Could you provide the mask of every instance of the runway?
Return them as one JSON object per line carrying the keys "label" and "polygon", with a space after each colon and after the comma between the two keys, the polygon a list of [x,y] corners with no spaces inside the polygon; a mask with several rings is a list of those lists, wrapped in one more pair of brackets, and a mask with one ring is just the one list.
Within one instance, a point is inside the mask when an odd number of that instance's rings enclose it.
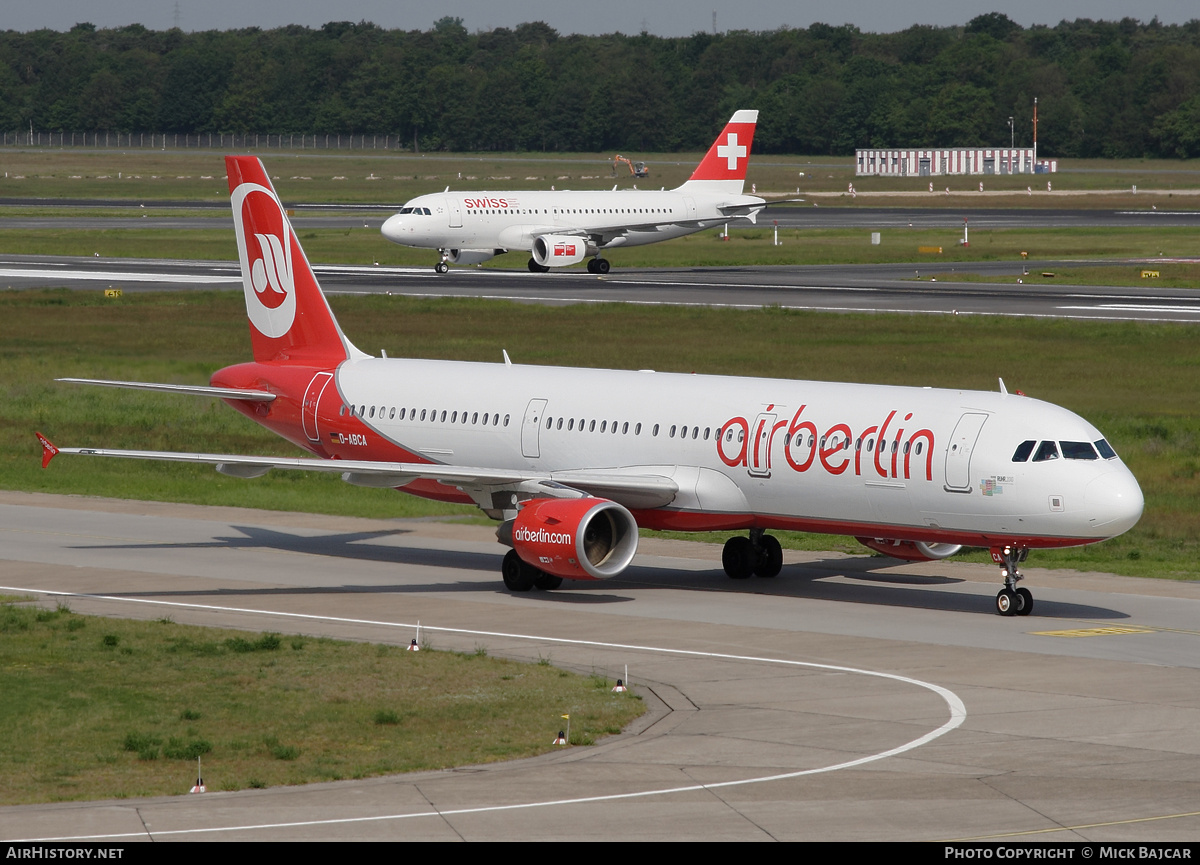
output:
{"label": "runway", "polygon": [[[375,520],[0,492],[0,591],[68,592],[75,611],[407,644],[419,618],[434,647],[533,659],[540,655],[580,672],[628,670],[651,711],[628,731],[589,748],[572,748],[530,760],[446,772],[197,796],[0,808],[0,839],[101,837],[111,841],[154,840],[952,840],[1046,841],[1193,840],[1200,831],[1200,629],[1200,585],[1037,570],[1035,555],[1026,574],[1037,604],[1031,617],[1006,619],[991,614],[998,578],[991,566],[943,562],[900,566],[865,556],[789,552],[778,579],[731,582],[720,571],[718,546],[649,539],[623,579],[525,595],[504,592],[497,573],[502,550],[486,527],[428,521]],[[219,753],[204,765],[210,788],[220,788]]]}
{"label": "runway", "polygon": [[[475,297],[544,304],[613,303],[749,308],[772,306],[790,309],[837,312],[1046,317],[1105,320],[1196,322],[1200,319],[1200,294],[1192,290],[1145,287],[1018,285],[1024,267],[1034,272],[1056,271],[1073,266],[1113,262],[1047,261],[971,263],[968,270],[1006,279],[1004,283],[955,282],[958,265],[938,264],[831,265],[721,268],[672,268],[615,270],[603,278],[576,271],[532,275],[525,270],[457,268],[438,276],[431,268],[313,265],[324,289],[331,294],[388,294],[418,297]],[[84,291],[119,287],[122,291],[218,289],[237,289],[241,281],[236,262],[0,255],[0,288],[67,287]]]}

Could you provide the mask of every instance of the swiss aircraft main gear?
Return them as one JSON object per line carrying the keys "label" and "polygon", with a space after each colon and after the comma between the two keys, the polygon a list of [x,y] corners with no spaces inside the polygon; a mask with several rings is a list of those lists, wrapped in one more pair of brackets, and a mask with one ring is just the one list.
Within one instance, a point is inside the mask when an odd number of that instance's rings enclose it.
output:
{"label": "swiss aircraft main gear", "polygon": [[549,266],[539,264],[535,259],[531,257],[528,262],[528,268],[531,273],[545,273],[551,270]]}
{"label": "swiss aircraft main gear", "polygon": [[766,578],[773,578],[780,573],[782,566],[782,549],[777,539],[773,536],[765,534],[762,529],[751,529],[749,537],[737,536],[730,538],[724,546],[722,556],[723,568],[729,577],[735,579],[745,579],[753,575]]}
{"label": "swiss aircraft main gear", "polygon": [[610,264],[607,260],[597,256],[587,262],[587,269],[589,273],[602,275],[607,274],[610,270]]}
{"label": "swiss aircraft main gear", "polygon": [[563,578],[546,573],[527,563],[519,557],[515,550],[509,550],[504,557],[502,565],[502,575],[505,586],[512,592],[526,592],[534,588],[547,591],[559,588],[562,584]]}
{"label": "swiss aircraft main gear", "polygon": [[1033,597],[1028,589],[1016,587],[1017,582],[1023,578],[1018,565],[1028,557],[1028,548],[1009,545],[1001,548],[993,548],[991,552],[994,561],[1001,566],[1001,573],[1005,586],[996,596],[996,607],[998,615],[1007,616],[1019,615],[1024,616],[1029,615],[1033,608]]}

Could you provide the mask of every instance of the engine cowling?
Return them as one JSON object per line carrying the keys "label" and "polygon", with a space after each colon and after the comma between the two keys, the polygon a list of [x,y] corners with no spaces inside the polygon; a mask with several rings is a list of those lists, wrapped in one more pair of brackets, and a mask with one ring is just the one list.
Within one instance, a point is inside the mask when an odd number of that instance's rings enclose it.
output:
{"label": "engine cowling", "polygon": [[856,539],[866,547],[892,557],[908,561],[927,561],[945,559],[961,551],[962,545],[933,542],[920,542],[892,539],[856,537]]}
{"label": "engine cowling", "polygon": [[610,500],[589,497],[574,499],[533,499],[518,512],[512,527],[512,545],[523,561],[549,574],[570,579],[608,579],[621,573],[628,566],[636,552],[638,541],[638,528],[632,514],[624,507]]}
{"label": "engine cowling", "polygon": [[539,265],[553,267],[563,267],[580,263],[589,253],[588,239],[576,236],[542,235],[533,239],[532,256]]}
{"label": "engine cowling", "polygon": [[449,249],[448,254],[448,261],[453,264],[462,265],[480,264],[506,252],[504,249],[489,249],[485,250],[471,249]]}

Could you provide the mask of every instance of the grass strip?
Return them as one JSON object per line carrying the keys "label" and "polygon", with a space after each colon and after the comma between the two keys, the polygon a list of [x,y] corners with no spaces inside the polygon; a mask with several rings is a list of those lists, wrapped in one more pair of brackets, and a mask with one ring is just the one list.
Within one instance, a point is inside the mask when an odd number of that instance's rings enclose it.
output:
{"label": "grass strip", "polygon": [[0,602],[0,738],[0,804],[185,794],[194,782],[199,756],[209,790],[232,790],[366,777],[516,759],[549,751],[562,714],[572,715],[572,744],[586,744],[618,732],[645,709],[638,696],[611,693],[612,682],[600,675],[580,676],[542,662],[531,664],[489,657],[484,646],[469,653],[434,651],[406,652],[403,647],[274,634],[257,634],[180,625],[168,619],[137,621],[78,615],[62,604],[54,610]]}
{"label": "grass strip", "polygon": [[[604,253],[618,272],[625,267],[670,267],[911,263],[916,273],[925,264],[968,266],[973,262],[1011,261],[1019,268],[1024,253],[1032,260],[1187,257],[1199,254],[1195,230],[1184,227],[1122,228],[972,229],[970,247],[958,246],[962,229],[883,229],[879,245],[871,244],[871,229],[786,229],[779,232],[779,246],[770,227],[740,228],[733,222],[727,241],[717,229],[652,245],[611,250]],[[234,234],[227,229],[147,229],[0,229],[0,247],[10,254],[93,256],[124,258],[168,258],[190,260],[237,260]],[[402,247],[385,240],[376,228],[307,229],[301,223],[296,230],[312,263],[430,267],[439,259],[435,250]],[[528,253],[515,251],[488,261],[484,268],[525,269]],[[1140,284],[1140,265],[1113,265],[1129,284]],[[1178,270],[1180,286],[1199,287],[1194,268]],[[942,249],[941,253],[921,253],[921,247]],[[1146,268],[1159,269],[1175,265],[1146,264]]]}

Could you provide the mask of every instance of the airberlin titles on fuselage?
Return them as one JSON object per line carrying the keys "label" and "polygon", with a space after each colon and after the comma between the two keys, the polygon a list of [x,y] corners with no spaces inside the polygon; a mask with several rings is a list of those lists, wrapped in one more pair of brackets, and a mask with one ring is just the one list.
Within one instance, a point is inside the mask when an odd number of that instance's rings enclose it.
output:
{"label": "airberlin titles on fuselage", "polygon": [[[841,422],[832,424],[822,433],[811,419],[803,417],[807,404],[800,406],[790,420],[777,420],[773,403],[752,420],[737,415],[722,424],[716,442],[718,456],[728,467],[744,467],[751,475],[770,476],[777,435],[784,430],[782,452],[788,466],[795,472],[806,472],[818,462],[831,475],[841,475],[853,465],[855,476],[864,474],[863,453],[868,455],[867,471],[872,467],[879,477],[911,479],[911,457],[924,458],[926,481],[933,481],[932,465],[935,438],[932,430],[923,427],[905,436],[906,428],[899,425],[889,440],[888,433],[898,412],[891,410],[880,424],[867,427],[856,438],[848,424]],[[906,424],[915,416],[908,411],[901,421]],[[849,452],[853,444],[853,457]]]}

